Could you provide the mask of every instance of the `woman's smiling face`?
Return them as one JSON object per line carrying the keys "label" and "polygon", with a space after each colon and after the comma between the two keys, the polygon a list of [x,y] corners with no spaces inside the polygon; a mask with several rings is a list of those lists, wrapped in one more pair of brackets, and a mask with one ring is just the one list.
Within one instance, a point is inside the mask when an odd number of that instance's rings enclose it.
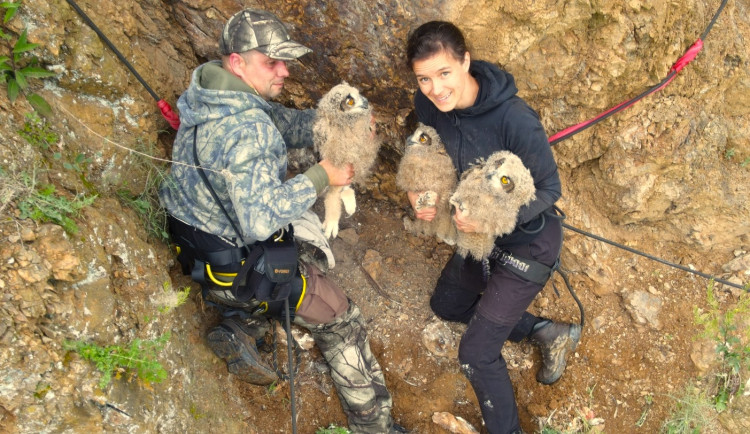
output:
{"label": "woman's smiling face", "polygon": [[461,60],[457,59],[444,49],[432,56],[421,60],[414,60],[412,68],[417,80],[420,89],[424,95],[428,97],[439,110],[443,112],[470,107],[476,100],[478,88],[474,79],[469,73],[470,56],[467,51]]}

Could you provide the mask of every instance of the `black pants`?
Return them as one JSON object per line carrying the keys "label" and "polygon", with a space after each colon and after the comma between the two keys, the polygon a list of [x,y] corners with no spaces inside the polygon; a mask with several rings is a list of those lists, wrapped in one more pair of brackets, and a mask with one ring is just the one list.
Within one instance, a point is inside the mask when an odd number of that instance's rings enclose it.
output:
{"label": "black pants", "polygon": [[[478,398],[486,427],[490,433],[510,433],[521,428],[513,388],[501,350],[506,340],[518,342],[530,335],[534,325],[543,320],[525,311],[543,286],[523,279],[504,267],[495,266],[488,280],[484,283],[481,262],[454,255],[441,274],[430,302],[433,311],[443,319],[468,323],[468,327],[459,345],[459,361]],[[516,256],[535,260],[549,266],[553,265],[559,255],[562,242],[562,230],[560,220],[550,219],[537,237],[528,243],[506,248]]]}

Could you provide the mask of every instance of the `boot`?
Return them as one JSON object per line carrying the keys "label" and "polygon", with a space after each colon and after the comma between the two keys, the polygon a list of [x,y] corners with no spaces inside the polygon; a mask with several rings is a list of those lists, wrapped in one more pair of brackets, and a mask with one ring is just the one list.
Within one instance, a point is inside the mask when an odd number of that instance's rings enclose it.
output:
{"label": "boot", "polygon": [[224,359],[227,364],[228,371],[246,382],[258,385],[269,385],[278,378],[276,373],[261,360],[256,345],[256,340],[260,330],[252,324],[247,324],[238,319],[227,318],[220,325],[210,330],[207,336],[208,345],[218,357]]}
{"label": "boot", "polygon": [[391,427],[389,433],[390,434],[400,434],[405,433],[409,434],[407,433],[411,432],[404,427],[396,423],[394,423]]}
{"label": "boot", "polygon": [[576,324],[558,323],[547,321],[547,323],[542,325],[530,335],[531,341],[538,345],[541,351],[543,364],[541,369],[537,372],[537,380],[541,383],[549,385],[557,381],[562,375],[566,366],[566,358],[567,354],[575,349],[580,339],[581,331],[581,326]]}

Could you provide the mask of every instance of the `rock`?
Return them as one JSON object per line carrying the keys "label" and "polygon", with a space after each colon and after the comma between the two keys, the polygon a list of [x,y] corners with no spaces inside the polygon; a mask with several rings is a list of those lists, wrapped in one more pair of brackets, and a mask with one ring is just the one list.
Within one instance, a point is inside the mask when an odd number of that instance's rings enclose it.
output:
{"label": "rock", "polygon": [[306,351],[310,351],[314,347],[315,343],[311,333],[305,330],[297,328],[292,328],[292,335],[294,339],[302,349]]}
{"label": "rock", "polygon": [[359,240],[359,236],[354,228],[348,228],[342,230],[338,233],[338,237],[345,242],[348,246],[354,246],[358,244]]}
{"label": "rock", "polygon": [[456,358],[458,355],[457,341],[452,332],[446,323],[442,321],[436,321],[429,324],[423,329],[422,336],[422,342],[431,354],[438,357]]}
{"label": "rock", "polygon": [[725,272],[732,273],[736,273],[744,275],[745,277],[750,276],[750,253],[746,253],[737,255],[733,260],[722,266],[722,268]]}
{"label": "rock", "polygon": [[77,281],[84,276],[84,271],[75,250],[61,227],[56,225],[45,225],[40,229],[38,238],[35,244],[36,248],[41,256],[49,263],[50,270],[56,280],[71,282]]}
{"label": "rock", "polygon": [[436,424],[452,433],[459,434],[478,434],[479,432],[463,418],[455,416],[447,412],[434,412],[431,420]]}
{"label": "rock", "polygon": [[626,308],[635,322],[641,325],[647,325],[659,331],[662,326],[658,318],[659,313],[663,302],[661,298],[642,291],[633,291],[625,294],[624,297],[626,304]]}
{"label": "rock", "polygon": [[362,265],[369,275],[377,282],[378,282],[383,270],[382,264],[383,262],[382,257],[379,252],[369,249],[365,253],[365,255],[362,261]]}
{"label": "rock", "polygon": [[706,339],[701,339],[703,340],[694,341],[691,346],[690,358],[695,366],[701,373],[701,375],[705,374],[714,366],[718,363],[716,352],[716,343]]}

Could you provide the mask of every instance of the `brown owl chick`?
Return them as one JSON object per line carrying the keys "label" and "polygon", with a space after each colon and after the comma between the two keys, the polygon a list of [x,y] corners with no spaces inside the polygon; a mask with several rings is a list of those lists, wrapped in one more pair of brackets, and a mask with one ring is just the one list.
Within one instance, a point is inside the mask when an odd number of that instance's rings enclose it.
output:
{"label": "brown owl chick", "polygon": [[[355,88],[343,81],[333,88],[321,98],[317,106],[316,119],[313,128],[313,138],[315,149],[323,159],[328,159],[337,167],[341,168],[349,164],[353,165],[355,174],[352,183],[361,185],[370,175],[371,168],[376,158],[381,143],[374,133],[371,123],[372,113],[367,99]],[[330,186],[324,199],[325,215],[323,226],[326,237],[335,238],[338,233],[342,204],[349,216],[356,211],[356,201],[353,188]]]}
{"label": "brown owl chick", "polygon": [[400,162],[396,177],[397,186],[405,191],[421,192],[416,204],[416,209],[435,206],[437,210],[435,218],[431,221],[404,219],[404,226],[406,230],[418,235],[434,236],[450,245],[455,244],[456,230],[451,217],[450,197],[457,184],[457,175],[452,161],[445,151],[442,141],[434,128],[419,123],[415,131],[407,138],[405,152]]}
{"label": "brown owl chick", "polygon": [[456,242],[459,254],[471,256],[479,260],[486,258],[492,251],[496,237],[508,234],[515,229],[520,208],[535,199],[535,189],[533,177],[519,157],[508,151],[498,151],[490,156],[487,160],[479,163],[465,172],[450,200],[451,204],[461,211],[467,217],[478,225],[479,230],[475,232],[458,232]]}

